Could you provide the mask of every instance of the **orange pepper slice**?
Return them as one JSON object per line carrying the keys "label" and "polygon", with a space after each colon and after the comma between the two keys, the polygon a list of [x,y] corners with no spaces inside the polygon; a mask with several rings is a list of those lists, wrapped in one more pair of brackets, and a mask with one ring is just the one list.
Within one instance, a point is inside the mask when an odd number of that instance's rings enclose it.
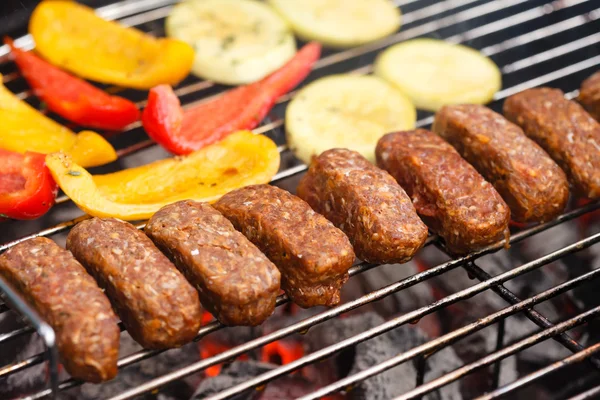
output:
{"label": "orange pepper slice", "polygon": [[176,84],[188,75],[193,62],[194,50],[187,44],[179,40],[163,38],[154,38],[137,29],[123,26],[116,22],[104,20],[95,14],[93,9],[71,1],[52,0],[41,2],[34,11],[30,20],[29,30],[36,44],[36,50],[51,63],[82,77],[99,82],[140,89],[147,89],[159,84]]}
{"label": "orange pepper slice", "polygon": [[249,131],[239,131],[229,136],[224,140],[187,155],[158,161],[142,166],[104,175],[91,175],[68,156],[62,153],[54,153],[46,156],[46,163],[58,185],[84,212],[96,217],[114,217],[126,220],[139,220],[148,218],[162,207],[173,202],[186,199],[210,202],[218,200],[221,196],[234,189],[248,185],[268,183],[278,170],[280,161],[280,155],[274,142],[265,136],[256,135]]}

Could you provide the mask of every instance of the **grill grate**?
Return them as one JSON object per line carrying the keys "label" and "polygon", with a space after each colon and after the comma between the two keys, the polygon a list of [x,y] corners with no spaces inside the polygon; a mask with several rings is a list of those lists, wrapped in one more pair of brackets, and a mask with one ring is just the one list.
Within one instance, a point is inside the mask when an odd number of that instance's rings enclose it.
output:
{"label": "grill grate", "polygon": [[[510,305],[486,317],[325,387],[302,399],[315,399],[351,387],[359,382],[409,360],[417,360],[419,370],[416,388],[398,399],[418,398],[479,368],[494,364],[494,382],[491,392],[480,398],[491,399],[510,394],[530,383],[575,363],[588,362],[593,368],[600,369],[600,360],[593,357],[600,349],[600,343],[585,348],[568,334],[569,330],[599,316],[600,307],[592,308],[556,325],[532,307],[600,277],[600,269],[594,269],[522,301],[502,284],[600,242],[598,233],[493,277],[474,263],[484,255],[502,250],[503,244],[499,243],[473,254],[448,261],[355,299],[211,357],[166,374],[114,396],[112,400],[133,398],[180,379],[295,333],[304,332],[313,326],[460,267],[476,278],[479,283],[315,352],[214,395],[213,399],[224,399],[254,388],[362,342],[485,291],[492,290]],[[343,51],[325,52],[308,81],[327,74],[343,72],[367,74],[378,51],[394,43],[421,36],[432,36],[456,43],[464,43],[479,49],[499,65],[503,73],[504,89],[496,94],[491,107],[498,112],[502,99],[527,88],[545,84],[563,89],[569,98],[576,97],[579,83],[600,65],[599,29],[600,8],[595,8],[592,0],[558,0],[551,2],[540,0],[395,0],[403,11],[404,26],[401,31],[379,42]],[[28,397],[34,399],[50,396],[83,383],[72,379],[57,383],[57,358],[51,329],[0,279],[0,288],[16,309],[31,321],[33,327],[25,327],[0,335],[0,346],[10,346],[10,340],[37,331],[44,339],[49,351],[0,368],[0,379],[49,360],[51,373],[48,388]],[[492,324],[498,324],[497,346],[494,352],[437,379],[422,384],[428,356],[452,343]],[[549,338],[555,339],[574,354],[500,388],[498,382],[501,360]],[[161,21],[170,11],[175,0],[126,0],[98,9],[100,15],[157,34],[162,34]],[[3,251],[28,238],[61,234],[83,219],[67,197],[61,196],[51,215],[42,219],[43,230],[36,223],[15,222],[10,230],[34,232],[15,240],[14,233],[1,233]],[[282,130],[285,105],[294,96],[294,92],[281,99],[267,122],[255,130],[275,140],[282,155],[282,167],[271,183],[283,184],[307,169],[289,153]],[[166,157],[144,134],[138,122],[128,127],[126,133],[111,139],[118,149],[119,160],[115,168],[136,165],[141,157]],[[175,89],[186,108],[219,93],[224,87],[189,77]],[[517,243],[563,223],[600,209],[600,200],[581,207],[575,208],[553,221],[521,229],[511,236],[511,243]],[[521,311],[542,330],[508,346],[504,345],[504,320]],[[23,99],[37,104],[12,64],[7,61],[7,47],[0,46],[0,59],[4,82]],[[141,350],[118,360],[121,369],[161,353],[155,350]],[[225,328],[216,321],[201,328],[195,340]],[[145,93],[126,90],[122,93],[143,108]],[[351,269],[351,277],[379,266],[362,262]],[[419,112],[418,127],[424,127],[434,121],[430,113]],[[17,46],[33,48],[31,37],[25,36],[16,40]],[[600,392],[600,386],[578,395],[578,399],[591,398]],[[434,235],[426,243],[444,250]],[[278,306],[289,302],[285,295],[277,299]],[[9,310],[5,305],[0,305],[0,314]]]}

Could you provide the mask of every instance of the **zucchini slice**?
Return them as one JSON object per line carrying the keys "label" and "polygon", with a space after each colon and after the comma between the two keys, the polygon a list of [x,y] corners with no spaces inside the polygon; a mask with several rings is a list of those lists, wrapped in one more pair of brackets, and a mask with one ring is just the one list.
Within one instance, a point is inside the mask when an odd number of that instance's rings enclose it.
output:
{"label": "zucchini slice", "polygon": [[195,75],[218,83],[234,85],[250,83],[259,80],[283,65],[295,54],[296,46],[292,31],[286,22],[268,6],[261,2],[250,0],[192,0],[182,2],[175,6],[166,21],[166,31],[168,36],[184,41],[194,47],[195,55],[192,71]]}
{"label": "zucchini slice", "polygon": [[398,30],[401,24],[401,10],[388,0],[267,0],[284,17],[289,21],[297,35],[303,39],[317,41],[327,46],[338,48],[351,47],[380,39]]}
{"label": "zucchini slice", "polygon": [[379,55],[375,63],[375,74],[386,80],[398,88],[410,98],[418,109],[436,111],[445,105],[466,103],[483,104],[489,102],[501,87],[501,72],[494,62],[476,50],[462,45],[453,44],[435,39],[415,39],[392,46]]}
{"label": "zucchini slice", "polygon": [[324,151],[333,148],[348,148],[359,152],[372,162],[375,158],[374,152],[378,139],[385,134],[393,131],[414,129],[416,120],[416,111],[410,100],[399,91],[379,78],[372,76],[362,76],[345,74],[325,77],[311,83],[299,91],[287,108],[285,119],[287,142],[296,157],[308,164],[313,156],[317,156]]}

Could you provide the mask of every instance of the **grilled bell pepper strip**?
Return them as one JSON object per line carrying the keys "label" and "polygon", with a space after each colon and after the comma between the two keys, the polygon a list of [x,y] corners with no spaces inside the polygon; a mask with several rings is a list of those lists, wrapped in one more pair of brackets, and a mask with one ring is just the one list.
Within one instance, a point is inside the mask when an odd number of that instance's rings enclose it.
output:
{"label": "grilled bell pepper strip", "polygon": [[34,91],[35,95],[48,105],[48,109],[68,120],[83,126],[109,130],[120,130],[139,119],[140,113],[134,103],[121,97],[110,95],[102,90],[79,78],[69,74],[50,64],[33,53],[16,48],[11,39],[5,38],[5,43],[10,46],[12,56],[22,74]]}
{"label": "grilled bell pepper strip", "polygon": [[114,148],[99,134],[89,131],[83,131],[77,134],[47,117],[23,101],[19,99],[4,86],[0,83],[0,148],[20,153],[31,151],[45,154],[62,150],[71,155],[78,164],[88,167],[101,165],[113,161],[117,158]]}
{"label": "grilled bell pepper strip", "polygon": [[224,140],[184,157],[177,157],[157,161],[144,166],[137,167],[110,174],[93,176],[63,153],[55,153],[47,155],[46,162],[54,178],[64,192],[68,196],[85,212],[93,216],[104,217],[114,217],[126,220],[134,220],[147,219],[160,208],[170,203],[186,199],[201,201],[215,201],[229,191],[243,186],[269,182],[279,168],[279,153],[275,144],[268,138],[245,130],[231,135]]}
{"label": "grilled bell pepper strip", "polygon": [[277,99],[300,83],[310,72],[314,63],[319,59],[321,47],[318,43],[308,43],[290,61],[281,68],[260,81],[233,89],[214,99],[182,112],[179,101],[169,86],[163,85],[151,89],[147,105],[142,114],[142,123],[149,136],[173,154],[187,154],[222,139],[229,134],[240,129],[253,129],[263,120],[275,103]]}
{"label": "grilled bell pepper strip", "polygon": [[188,75],[193,62],[194,54],[192,47],[179,40],[163,38],[155,38],[137,29],[123,26],[116,22],[105,20],[96,15],[92,9],[72,1],[51,0],[41,2],[34,11],[30,20],[29,31],[36,44],[36,50],[52,64],[88,79],[104,83],[140,89],[147,89],[162,83],[176,84]]}
{"label": "grilled bell pepper strip", "polygon": [[23,220],[39,218],[53,206],[58,188],[45,164],[45,155],[32,152],[22,154],[0,149],[0,217]]}

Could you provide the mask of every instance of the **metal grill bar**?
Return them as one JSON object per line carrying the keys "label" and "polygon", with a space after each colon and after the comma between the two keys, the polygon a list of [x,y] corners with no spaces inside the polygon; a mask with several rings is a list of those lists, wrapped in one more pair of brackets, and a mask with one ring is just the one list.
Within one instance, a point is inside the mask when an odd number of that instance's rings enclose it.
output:
{"label": "metal grill bar", "polygon": [[599,394],[600,396],[600,386],[597,386],[584,392],[578,395],[572,397],[568,400],[581,400],[596,399]]}
{"label": "metal grill bar", "polygon": [[[0,344],[11,339],[18,337],[25,334],[34,332],[36,330],[32,327],[22,327],[11,332],[3,334],[0,335]],[[2,369],[0,367],[0,376],[1,374]]]}
{"label": "metal grill bar", "polygon": [[563,368],[583,361],[600,350],[600,342],[587,348],[577,353],[556,362],[531,374],[525,376],[486,395],[478,397],[476,400],[489,400],[503,397],[517,389],[530,384],[538,379],[553,373]]}
{"label": "metal grill bar", "polygon": [[40,317],[38,313],[29,306],[13,288],[2,279],[0,279],[0,292],[5,295],[7,302],[31,323],[42,339],[46,348],[46,354],[49,361],[50,371],[51,390],[55,393],[57,392],[58,372],[58,353],[55,345],[56,341],[54,330]]}
{"label": "metal grill bar", "polygon": [[[553,338],[558,342],[572,352],[576,352],[584,350],[584,347],[566,333],[562,333]],[[549,328],[554,326],[554,324],[544,316],[535,310],[524,310],[526,317],[539,326],[543,328]],[[521,301],[521,299],[501,284],[490,289],[510,304],[516,304]],[[481,281],[485,281],[491,279],[491,276],[473,262],[472,262],[462,266],[467,272]],[[589,360],[594,367],[600,369],[600,361],[594,357],[589,359]]]}
{"label": "metal grill bar", "polygon": [[470,364],[458,369],[451,373],[423,385],[393,400],[403,400],[419,398],[423,395],[454,381],[467,374],[475,370],[489,365],[554,336],[559,333],[564,332],[574,327],[582,324],[590,320],[600,314],[600,305],[579,315],[557,325],[553,327],[540,332],[530,337],[489,355],[476,362]]}

